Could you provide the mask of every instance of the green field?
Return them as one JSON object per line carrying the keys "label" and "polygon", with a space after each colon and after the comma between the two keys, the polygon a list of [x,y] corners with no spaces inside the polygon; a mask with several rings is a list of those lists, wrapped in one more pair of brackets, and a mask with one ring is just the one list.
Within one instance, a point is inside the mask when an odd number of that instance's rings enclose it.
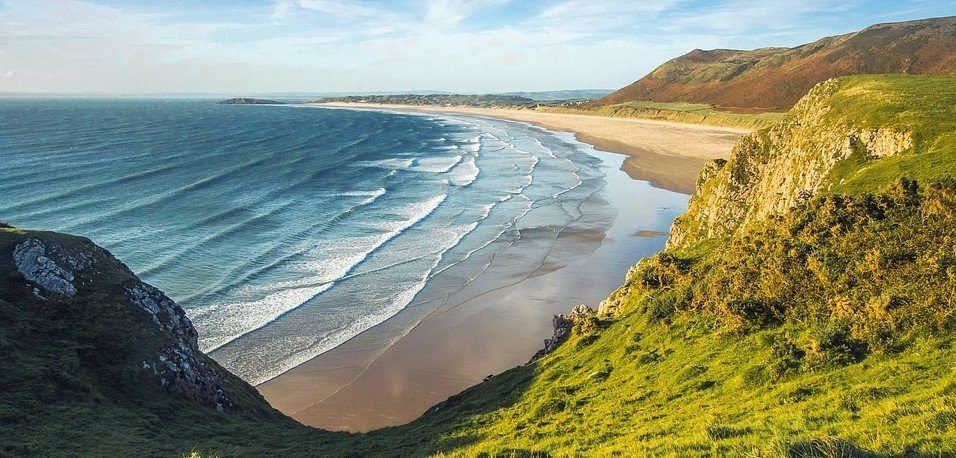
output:
{"label": "green field", "polygon": [[856,194],[887,185],[900,177],[924,180],[935,180],[956,175],[956,118],[954,114],[956,103],[956,76],[929,76],[916,78],[902,75],[883,75],[878,77],[856,77],[843,80],[843,84],[852,86],[837,93],[831,98],[833,108],[827,116],[835,123],[843,123],[852,120],[857,124],[872,127],[891,126],[898,129],[913,132],[915,145],[909,153],[888,158],[866,159],[857,155],[844,162],[830,178],[835,185],[834,191]]}
{"label": "green field", "polygon": [[539,106],[537,110],[542,111],[578,114],[588,114],[613,117],[652,119],[680,122],[721,126],[754,129],[765,127],[782,117],[783,113],[768,112],[758,113],[737,113],[721,110],[710,105],[691,103],[674,103],[643,101],[636,101],[587,109],[583,108],[551,107]]}

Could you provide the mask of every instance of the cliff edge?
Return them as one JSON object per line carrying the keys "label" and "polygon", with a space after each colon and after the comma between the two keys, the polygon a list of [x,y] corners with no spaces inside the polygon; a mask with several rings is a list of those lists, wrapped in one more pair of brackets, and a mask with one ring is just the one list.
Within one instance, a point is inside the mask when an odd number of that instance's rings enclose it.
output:
{"label": "cliff edge", "polygon": [[956,102],[956,77],[919,77],[899,75],[870,75],[827,80],[817,85],[777,124],[744,137],[735,145],[729,160],[710,163],[701,173],[687,213],[679,217],[672,228],[668,247],[679,247],[705,239],[731,236],[771,217],[781,215],[821,193],[832,191],[851,193],[876,190],[900,177],[921,178],[940,178],[951,170],[956,142],[956,123],[947,104]]}

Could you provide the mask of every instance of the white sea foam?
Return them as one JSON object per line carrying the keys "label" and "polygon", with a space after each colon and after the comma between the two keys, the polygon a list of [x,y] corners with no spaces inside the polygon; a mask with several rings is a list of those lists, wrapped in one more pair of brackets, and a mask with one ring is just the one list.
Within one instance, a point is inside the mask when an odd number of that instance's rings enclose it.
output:
{"label": "white sea foam", "polygon": [[462,161],[463,157],[461,156],[452,156],[448,157],[430,157],[417,160],[412,170],[420,171],[428,173],[446,173]]}
{"label": "white sea foam", "polygon": [[340,345],[360,333],[383,322],[405,308],[427,284],[427,277],[422,279],[412,287],[396,294],[391,302],[384,307],[372,311],[366,315],[358,316],[343,329],[338,330],[322,340],[316,345],[311,345],[308,350],[298,352],[270,369],[251,378],[248,382],[254,385],[263,383],[315,357]]}
{"label": "white sea foam", "polygon": [[287,267],[289,277],[297,279],[271,283],[262,287],[274,292],[279,287],[278,292],[255,298],[258,287],[238,292],[238,296],[254,296],[252,300],[213,304],[209,306],[193,309],[192,314],[198,318],[202,349],[208,352],[220,347],[248,333],[261,328],[327,290],[379,248],[432,213],[448,196],[443,194],[398,210],[401,220],[378,223],[383,232],[375,235],[328,240],[317,243],[304,259]]}
{"label": "white sea foam", "polygon": [[331,282],[318,286],[287,289],[281,290],[253,302],[228,302],[190,309],[190,316],[200,334],[199,347],[207,353],[247,333],[264,326],[283,314],[331,287]]}
{"label": "white sea foam", "polygon": [[413,160],[409,159],[389,158],[391,159],[387,159],[368,161],[358,161],[354,163],[354,165],[367,167],[387,169],[390,170],[401,170],[406,169],[412,165]]}
{"label": "white sea foam", "polygon": [[[425,179],[433,185],[437,179],[460,188],[449,195],[442,194],[408,205],[394,205],[405,200],[402,194],[388,194],[359,218],[349,220],[359,232],[372,231],[374,235],[346,240],[359,242],[350,248],[351,257],[331,246],[317,247],[292,266],[291,280],[270,281],[269,286],[282,291],[232,311],[230,303],[208,313],[211,321],[221,314],[238,316],[221,319],[223,329],[248,328],[241,333],[213,332],[204,331],[204,348],[217,348],[237,337],[260,328],[306,303],[326,308],[341,298],[353,297],[356,287],[370,303],[349,308],[348,316],[330,320],[326,328],[310,329],[295,323],[316,313],[311,306],[294,312],[267,329],[217,353],[243,368],[241,372],[251,383],[261,383],[340,345],[356,335],[388,319],[407,307],[426,286],[428,280],[461,263],[470,258],[480,267],[478,272],[460,271],[466,284],[490,266],[495,252],[506,246],[519,222],[537,203],[527,194],[544,197],[565,187],[550,190],[549,183],[557,179],[576,180],[561,175],[563,157],[555,154],[531,135],[514,135],[490,124],[472,139],[456,133],[429,146],[440,150],[442,141],[455,143],[464,156],[426,156],[414,160],[394,159],[359,162],[361,166],[390,169],[389,175],[407,169],[430,174],[443,174]],[[535,169],[542,160],[542,185],[548,193],[536,192]],[[364,196],[372,202],[385,194],[385,189],[369,193],[345,193],[351,196]],[[475,193],[488,191],[482,187],[495,191],[484,203],[475,202]],[[434,218],[423,224],[423,230],[408,230],[434,213]],[[265,341],[281,343],[278,348],[268,348]],[[482,179],[478,188],[469,187],[480,175]],[[503,188],[512,193],[498,197]],[[480,153],[483,161],[480,168],[477,162]],[[308,278],[303,284],[295,278]]]}
{"label": "white sea foam", "polygon": [[[419,292],[427,285],[427,281],[439,272],[435,270],[445,255],[479,226],[477,221],[473,223],[433,229],[431,238],[437,242],[435,249],[427,254],[433,256],[430,268],[423,272],[414,285],[397,293],[385,307],[371,310],[352,321],[344,328],[309,345],[307,350],[298,352],[291,357],[283,360],[275,367],[264,373],[259,374],[249,382],[256,384],[262,383],[343,343],[352,337],[392,317],[411,303]],[[417,213],[418,217],[413,219],[417,222],[430,214],[445,200],[446,196],[441,195],[424,202],[408,213]],[[393,231],[403,231],[412,225],[393,226]],[[394,263],[384,268],[393,267]]]}
{"label": "white sea foam", "polygon": [[476,164],[474,156],[469,156],[450,172],[449,180],[451,184],[458,186],[467,186],[476,180],[480,172],[480,170]]}

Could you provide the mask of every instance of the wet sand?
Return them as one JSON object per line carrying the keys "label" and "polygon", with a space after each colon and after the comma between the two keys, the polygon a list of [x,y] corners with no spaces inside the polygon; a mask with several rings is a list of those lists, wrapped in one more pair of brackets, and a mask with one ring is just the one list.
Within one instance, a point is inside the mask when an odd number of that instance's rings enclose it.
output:
{"label": "wet sand", "polygon": [[633,118],[614,118],[592,115],[542,112],[528,109],[416,106],[357,103],[330,103],[321,105],[354,108],[372,108],[402,111],[418,111],[465,114],[526,122],[554,131],[573,132],[579,141],[589,144],[602,151],[625,154],[630,157],[622,164],[622,169],[635,179],[649,182],[656,187],[687,194],[693,193],[698,172],[708,162],[714,159],[727,158],[734,142],[751,130]]}
{"label": "wet sand", "polygon": [[[422,415],[428,408],[494,374],[527,362],[551,334],[551,317],[581,303],[595,306],[622,283],[626,270],[639,259],[662,249],[667,231],[674,218],[685,210],[688,196],[654,187],[621,171],[627,157],[589,149],[591,154],[603,160],[607,186],[585,205],[586,218],[570,230],[555,234],[544,228],[523,231],[521,240],[464,290],[449,293],[441,305],[413,303],[397,315],[340,346],[257,387],[272,405],[304,424],[335,430],[362,431],[406,423]],[[532,269],[520,256],[530,250],[520,244],[555,244],[546,261]],[[573,141],[572,134],[558,133],[568,141]]]}

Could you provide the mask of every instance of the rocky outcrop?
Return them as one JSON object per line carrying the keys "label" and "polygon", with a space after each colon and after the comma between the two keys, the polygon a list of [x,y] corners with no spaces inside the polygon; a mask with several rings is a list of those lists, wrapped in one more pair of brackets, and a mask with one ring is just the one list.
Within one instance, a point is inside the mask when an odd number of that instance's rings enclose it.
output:
{"label": "rocky outcrop", "polygon": [[890,128],[879,128],[877,129],[859,129],[847,135],[843,151],[846,157],[856,151],[860,151],[864,154],[875,157],[886,157],[896,155],[914,146],[912,133]]}
{"label": "rocky outcrop", "polygon": [[198,345],[198,333],[182,308],[158,289],[142,282],[136,282],[126,288],[129,300],[150,315],[151,320],[167,334],[174,338],[173,343],[157,354],[152,361],[142,361],[142,368],[153,375],[161,386],[208,407],[214,407],[219,411],[232,406],[232,402],[218,385],[222,377],[218,370],[210,365],[200,351]]}
{"label": "rocky outcrop", "polygon": [[544,348],[536,353],[532,359],[532,361],[536,360],[545,355],[554,351],[562,340],[570,333],[576,322],[595,316],[596,312],[590,307],[586,305],[580,304],[573,307],[571,311],[568,315],[560,314],[553,315],[553,334],[551,338],[545,339],[544,344]]}
{"label": "rocky outcrop", "polygon": [[[153,383],[205,406],[221,411],[235,405],[220,386],[223,379],[222,370],[199,350],[197,331],[180,306],[158,289],[141,281],[124,265],[109,253],[88,240],[38,232],[43,235],[25,237],[13,245],[12,260],[16,271],[31,286],[35,301],[66,304],[66,310],[84,310],[83,305],[100,302],[99,296],[86,297],[95,289],[99,291],[125,290],[125,303],[146,315],[134,320],[152,324],[155,328],[138,325],[127,330],[116,329],[117,334],[130,333],[124,337],[136,340],[145,348],[156,348],[152,356],[135,363]],[[81,327],[87,317],[77,314],[76,326]]]}
{"label": "rocky outcrop", "polygon": [[[16,246],[13,252],[13,261],[19,273],[27,280],[34,283],[38,287],[45,291],[72,297],[78,292],[73,284],[74,276],[71,272],[63,268],[47,256],[47,248],[43,242],[36,238],[31,237]],[[74,259],[72,262],[75,267],[78,262]]]}
{"label": "rocky outcrop", "polygon": [[855,125],[851,119],[836,119],[829,115],[831,98],[840,88],[840,80],[827,80],[814,88],[776,125],[743,137],[735,146],[728,161],[718,161],[707,166],[701,174],[686,214],[677,219],[671,230],[668,247],[677,247],[699,239],[729,236],[755,223],[785,212],[816,194],[838,184],[833,182],[831,174],[838,163],[856,154],[862,159],[897,155],[912,148],[914,144],[912,133],[890,127],[875,127]]}

